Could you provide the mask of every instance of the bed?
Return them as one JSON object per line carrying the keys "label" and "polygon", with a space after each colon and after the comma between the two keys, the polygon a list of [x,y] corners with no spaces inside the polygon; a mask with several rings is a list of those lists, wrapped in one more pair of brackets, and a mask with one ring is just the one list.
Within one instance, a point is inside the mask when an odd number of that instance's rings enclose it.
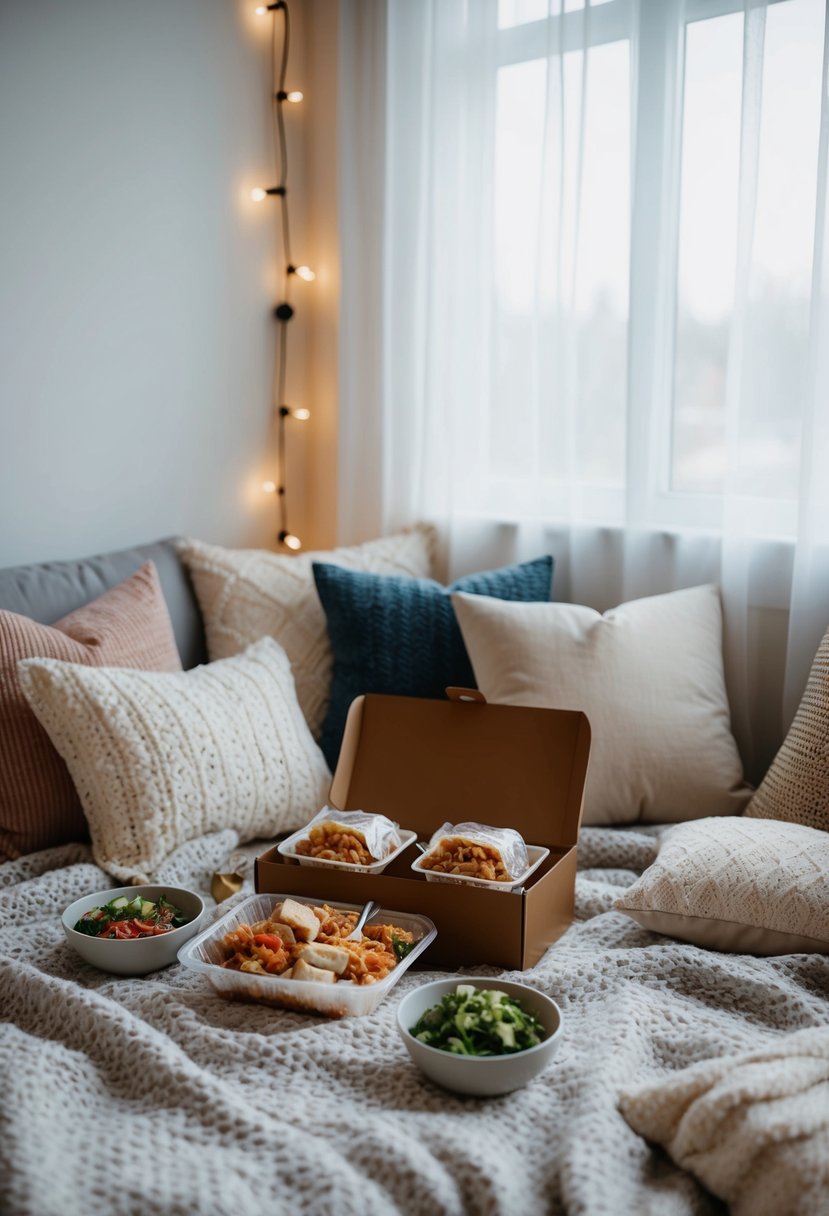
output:
{"label": "bed", "polygon": [[[412,1065],[394,1027],[397,1002],[413,986],[443,973],[410,970],[374,1015],[337,1021],[250,1004],[224,1002],[202,978],[177,965],[137,980],[117,978],[93,970],[69,948],[60,926],[60,912],[80,895],[117,885],[93,860],[89,844],[71,843],[0,864],[0,1065],[4,1079],[0,1107],[0,1211],[15,1216],[258,1216],[260,1212],[502,1214],[565,1213],[715,1213],[726,1209],[695,1176],[631,1126],[621,1109],[630,1095],[709,1061],[778,1048],[798,1035],[824,1034],[829,993],[829,955],[813,953],[766,958],[718,953],[649,933],[612,904],[657,857],[659,828],[583,828],[580,840],[574,923],[530,972],[496,972],[471,957],[466,973],[499,975],[536,986],[557,1000],[564,1014],[564,1038],[550,1068],[525,1088],[500,1099],[467,1099],[436,1089]],[[207,901],[208,923],[251,893],[251,882],[218,908],[210,896],[210,878],[240,846],[234,832],[226,829],[186,841],[165,860],[153,880],[197,889]],[[784,1205],[773,1195],[733,1210],[825,1213],[829,1177],[818,1169],[794,1188],[783,1171]],[[188,589],[162,552],[158,571],[178,587],[177,639],[199,662]],[[829,1155],[829,1128],[809,1141],[821,1160]],[[250,862],[271,840],[249,843],[240,850]],[[44,608],[44,620],[70,610],[66,602]],[[753,1171],[748,1157],[732,1164],[743,1179]],[[110,585],[129,570],[101,568]],[[814,1093],[827,1094],[825,1069]]]}

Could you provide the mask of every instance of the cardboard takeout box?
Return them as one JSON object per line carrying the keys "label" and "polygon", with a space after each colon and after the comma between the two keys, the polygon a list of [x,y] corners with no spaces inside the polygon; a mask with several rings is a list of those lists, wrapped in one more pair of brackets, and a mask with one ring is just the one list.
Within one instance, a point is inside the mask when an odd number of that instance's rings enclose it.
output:
{"label": "cardboard takeout box", "polygon": [[455,968],[483,963],[524,970],[532,965],[569,925],[573,913],[577,844],[590,746],[590,726],[583,712],[486,704],[478,691],[450,689],[446,701],[372,695],[357,698],[350,707],[342,749],[330,793],[330,804],[339,810],[362,810],[385,814],[426,841],[445,822],[474,821],[518,830],[528,844],[548,846],[550,853],[520,891],[508,892],[427,880],[409,868],[418,855],[413,843],[378,876],[305,866],[281,857],[275,846],[256,859],[256,892],[282,892],[345,902],[377,900],[384,908],[426,914],[437,925],[438,935],[423,961],[426,966]]}

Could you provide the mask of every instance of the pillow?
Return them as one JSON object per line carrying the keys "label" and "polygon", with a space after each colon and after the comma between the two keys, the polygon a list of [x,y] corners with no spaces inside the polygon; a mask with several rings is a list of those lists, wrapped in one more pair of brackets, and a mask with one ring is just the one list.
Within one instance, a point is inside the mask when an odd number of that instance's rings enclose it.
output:
{"label": "pillow", "polygon": [[579,710],[587,714],[592,730],[591,754],[585,792],[584,823],[600,825],[638,821],[662,823],[742,811],[751,791],[743,785],[741,761],[731,731],[721,652],[722,627],[719,595],[715,586],[702,586],[626,603],[602,615],[590,608],[566,604],[517,604],[457,593],[452,599],[480,689],[490,702]]}
{"label": "pillow", "polygon": [[795,822],[829,831],[829,631],[818,649],[800,705],[785,740],[772,765],[744,812],[747,816]]}
{"label": "pillow", "polygon": [[829,835],[812,828],[773,821],[719,818],[676,825],[663,835],[656,861],[613,904],[647,929],[715,950],[770,955],[809,952],[829,953]]}
{"label": "pillow", "polygon": [[275,641],[265,637],[239,656],[185,672],[165,674],[106,668],[96,670],[50,660],[29,659],[20,664],[23,691],[72,773],[89,823],[95,860],[102,868],[123,881],[145,882],[170,852],[186,840],[220,829],[235,828],[242,841],[269,836],[304,825],[324,804],[331,776],[298,708],[288,658]]}
{"label": "pillow", "polygon": [[553,561],[549,556],[531,562],[464,577],[447,589],[431,580],[378,575],[314,563],[314,580],[325,613],[334,663],[331,698],[322,733],[322,747],[332,771],[336,765],[349,706],[354,698],[366,692],[442,699],[447,686],[474,687],[474,676],[452,606],[450,592],[461,591],[514,600],[550,600]]}
{"label": "pillow", "polygon": [[661,1082],[621,1095],[619,1108],[633,1130],[650,1141],[664,1146],[679,1166],[692,1172],[709,1190],[727,1202],[734,1216],[779,1216],[784,1213],[818,1216],[826,1211],[829,1192],[829,1027],[818,1025],[786,1034],[761,1048],[692,1065]]}
{"label": "pillow", "polygon": [[164,671],[179,671],[181,665],[166,604],[154,563],[148,562],[124,582],[48,627],[10,611],[0,611],[0,858],[6,859],[88,837],[88,827],[70,775],[29,706],[20,687],[17,664],[21,658],[39,656],[92,666],[123,666]]}
{"label": "pillow", "polygon": [[179,551],[190,572],[205,624],[210,661],[234,656],[266,634],[275,638],[285,650],[293,668],[298,701],[315,738],[319,737],[330,693],[331,659],[324,614],[315,591],[311,566],[316,559],[354,569],[416,577],[430,576],[436,537],[433,527],[421,525],[407,531],[350,548],[288,556],[261,550],[227,549],[191,540],[180,542]]}

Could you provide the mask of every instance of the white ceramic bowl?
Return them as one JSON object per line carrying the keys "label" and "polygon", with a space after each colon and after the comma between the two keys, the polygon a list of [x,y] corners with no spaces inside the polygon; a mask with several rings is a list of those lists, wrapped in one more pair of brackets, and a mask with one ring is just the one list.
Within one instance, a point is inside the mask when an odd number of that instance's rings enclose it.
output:
{"label": "white ceramic bowl", "polygon": [[[62,916],[62,923],[68,943],[89,963],[100,970],[121,975],[142,975],[162,968],[176,961],[179,948],[197,932],[205,911],[204,904],[200,896],[192,891],[167,884],[124,887],[102,891],[78,899],[65,910]],[[92,937],[75,930],[74,925],[86,911],[104,905],[121,895],[133,900],[138,895],[154,902],[162,894],[185,914],[193,917],[188,923],[167,933],[133,940],[122,940]]]}
{"label": "white ceramic bowl", "polygon": [[[397,1012],[398,1029],[412,1060],[432,1081],[445,1088],[460,1093],[478,1096],[494,1096],[508,1093],[525,1085],[547,1067],[560,1042],[563,1016],[556,1003],[544,994],[528,986],[489,977],[457,976],[451,979],[427,983],[408,993],[399,1004]],[[472,985],[478,988],[503,991],[536,1017],[545,1029],[545,1036],[540,1044],[520,1052],[491,1057],[461,1056],[426,1045],[411,1035],[411,1029],[426,1010],[437,1004],[446,993],[453,992],[459,983]]]}

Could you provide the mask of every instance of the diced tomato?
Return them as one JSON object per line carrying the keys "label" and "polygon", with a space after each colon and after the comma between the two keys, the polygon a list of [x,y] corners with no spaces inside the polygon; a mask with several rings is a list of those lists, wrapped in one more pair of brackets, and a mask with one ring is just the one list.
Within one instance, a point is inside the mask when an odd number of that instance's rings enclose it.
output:
{"label": "diced tomato", "polygon": [[264,933],[254,935],[254,944],[261,946],[265,946],[273,950],[280,950],[283,944],[281,939],[277,935]]}
{"label": "diced tomato", "polygon": [[130,922],[139,932],[147,934],[151,934],[154,932],[155,926],[154,922],[141,920],[135,918]]}

